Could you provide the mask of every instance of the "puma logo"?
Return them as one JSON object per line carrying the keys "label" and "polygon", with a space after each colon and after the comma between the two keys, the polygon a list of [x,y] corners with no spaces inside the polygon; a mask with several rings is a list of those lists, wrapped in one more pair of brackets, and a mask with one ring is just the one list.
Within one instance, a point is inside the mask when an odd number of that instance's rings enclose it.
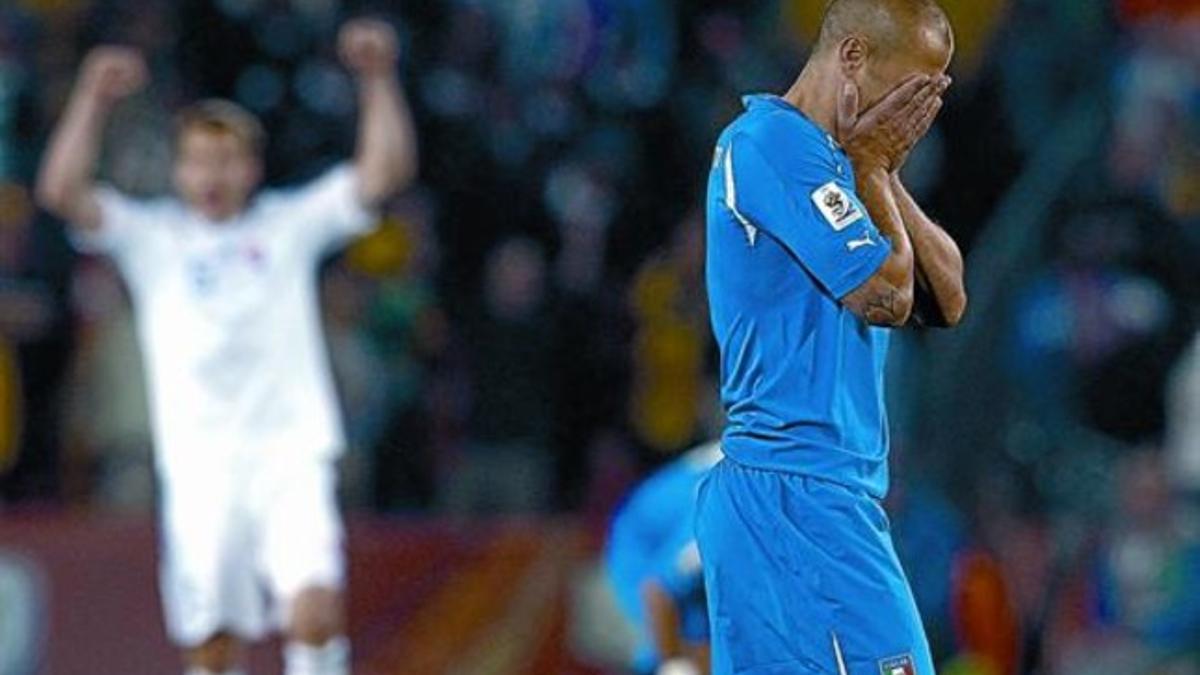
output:
{"label": "puma logo", "polygon": [[852,252],[860,248],[867,246],[873,246],[877,245],[877,242],[873,240],[869,234],[862,238],[848,241],[846,245],[848,250]]}
{"label": "puma logo", "polygon": [[854,200],[836,181],[832,181],[816,189],[811,196],[813,203],[832,229],[839,232],[844,230],[852,224],[861,220],[864,216],[860,206]]}

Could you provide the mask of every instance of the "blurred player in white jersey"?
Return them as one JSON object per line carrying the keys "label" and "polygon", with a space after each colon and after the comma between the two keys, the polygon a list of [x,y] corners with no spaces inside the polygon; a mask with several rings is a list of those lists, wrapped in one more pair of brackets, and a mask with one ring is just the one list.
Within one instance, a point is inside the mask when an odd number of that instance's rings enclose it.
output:
{"label": "blurred player in white jersey", "polygon": [[344,25],[338,38],[341,58],[357,79],[361,117],[354,160],[297,189],[256,193],[261,177],[262,130],[253,116],[229,101],[204,101],[180,113],[174,174],[177,196],[141,202],[93,180],[104,127],[113,104],[143,86],[147,69],[136,50],[103,46],[90,53],[45,157],[37,186],[40,203],[72,224],[73,240],[82,251],[111,256],[132,293],[148,380],[161,487],[162,592],[169,636],[183,648],[189,675],[238,673],[242,643],[282,629],[286,642],[284,657],[287,674],[330,675],[349,672],[349,646],[344,636],[342,527],[335,501],[335,466],[344,439],[319,320],[315,271],[324,254],[373,227],[372,209],[414,178],[417,148],[409,111],[396,75],[396,36],[386,23],[359,19]]}

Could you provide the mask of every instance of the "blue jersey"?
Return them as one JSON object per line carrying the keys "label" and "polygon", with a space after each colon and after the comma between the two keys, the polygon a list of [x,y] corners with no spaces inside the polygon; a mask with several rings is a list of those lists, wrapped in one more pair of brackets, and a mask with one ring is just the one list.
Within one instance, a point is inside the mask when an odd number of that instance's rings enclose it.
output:
{"label": "blue jersey", "polygon": [[605,564],[620,610],[637,632],[638,641],[633,665],[640,671],[652,670],[658,663],[644,610],[643,587],[647,581],[654,581],[673,598],[680,613],[685,637],[696,641],[707,638],[707,619],[702,571],[694,531],[695,500],[699,482],[721,456],[716,443],[693,450],[651,475],[631,493],[613,519],[605,552]]}
{"label": "blue jersey", "polygon": [[708,184],[706,273],[712,325],[721,355],[721,386],[727,421],[722,447],[733,461],[756,468],[797,473],[836,482],[881,498],[887,491],[888,432],[882,384],[889,331],[867,325],[838,301],[870,278],[890,255],[890,242],[880,234],[857,195],[851,162],[831,136],[781,98],[764,95],[746,97],[746,110],[720,135]]}

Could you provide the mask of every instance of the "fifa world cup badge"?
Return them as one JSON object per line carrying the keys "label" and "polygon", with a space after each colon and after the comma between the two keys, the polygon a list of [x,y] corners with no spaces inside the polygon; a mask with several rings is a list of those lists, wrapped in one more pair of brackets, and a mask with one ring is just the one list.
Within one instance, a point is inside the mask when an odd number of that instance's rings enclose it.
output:
{"label": "fifa world cup badge", "polygon": [[917,675],[913,660],[910,655],[903,655],[880,660],[880,671],[881,675]]}
{"label": "fifa world cup badge", "polygon": [[863,218],[863,212],[854,201],[836,182],[832,181],[820,187],[812,193],[811,199],[833,230],[840,232]]}

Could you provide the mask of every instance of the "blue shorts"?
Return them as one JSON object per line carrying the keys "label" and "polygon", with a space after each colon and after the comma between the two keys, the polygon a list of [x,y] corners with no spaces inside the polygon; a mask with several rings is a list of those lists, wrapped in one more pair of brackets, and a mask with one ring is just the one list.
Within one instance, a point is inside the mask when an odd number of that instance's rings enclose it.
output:
{"label": "blue shorts", "polygon": [[700,488],[696,526],[705,577],[711,625],[713,675],[935,675],[932,659],[914,599],[891,542],[887,517],[877,499],[837,484],[796,474],[751,469],[726,458],[712,470]]}

